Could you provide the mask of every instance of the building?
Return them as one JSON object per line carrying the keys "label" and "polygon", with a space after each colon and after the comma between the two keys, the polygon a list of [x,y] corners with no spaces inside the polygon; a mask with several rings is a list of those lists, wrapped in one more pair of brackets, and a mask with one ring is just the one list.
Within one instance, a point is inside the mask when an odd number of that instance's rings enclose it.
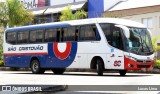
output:
{"label": "building", "polygon": [[25,6],[25,8],[33,11],[33,13],[36,17],[33,22],[32,24],[44,23],[49,22],[54,22],[59,21],[59,18],[61,14],[61,12],[66,6],[70,5],[73,12],[78,11],[76,10],[81,10],[81,9],[86,11],[87,13],[88,11],[88,18],[101,17],[104,11],[108,10],[109,9],[114,5],[120,2],[125,1],[123,0],[20,0]]}
{"label": "building", "polygon": [[[61,12],[66,6],[70,5],[73,12],[77,11],[82,9],[88,12],[88,18],[90,18],[101,17],[103,14],[109,16],[114,16],[132,20],[143,23],[144,24],[152,31],[153,36],[158,35],[160,35],[160,0],[19,0],[20,2],[24,4],[26,9],[32,10],[34,15],[36,16],[33,22],[29,24],[37,24],[42,23],[55,22],[59,21],[59,18],[61,14]],[[2,0],[0,1],[4,1],[6,0]],[[159,44],[160,42],[160,41],[158,42]]]}
{"label": "building", "polygon": [[[120,3],[115,6],[109,10],[104,12],[105,15],[108,16],[114,16],[127,19],[136,21],[142,23],[147,26],[147,28],[151,30],[153,36],[159,36],[160,34],[160,0],[128,0],[124,2],[122,2]],[[160,44],[160,40],[159,39],[158,44]]]}
{"label": "building", "polygon": [[[59,21],[59,18],[61,14],[62,10],[64,10],[66,6],[70,5],[73,12],[76,12],[78,10],[83,10],[87,12],[88,12],[88,18],[90,18],[101,17],[104,11],[108,10],[109,9],[113,6],[121,2],[125,1],[127,0],[18,0],[23,4],[24,4],[25,9],[30,10],[32,10],[34,15],[35,15],[35,18],[33,22],[28,24],[35,24],[51,22],[55,22]],[[2,0],[0,1],[6,2],[6,0]]]}

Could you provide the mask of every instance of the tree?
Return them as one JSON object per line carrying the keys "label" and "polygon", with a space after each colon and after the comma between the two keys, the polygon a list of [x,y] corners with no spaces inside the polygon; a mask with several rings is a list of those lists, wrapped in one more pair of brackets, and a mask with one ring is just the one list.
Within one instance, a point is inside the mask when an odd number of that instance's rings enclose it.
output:
{"label": "tree", "polygon": [[[23,4],[19,2],[21,1],[18,0],[6,0],[6,2],[0,2],[0,27],[4,27],[4,30],[7,26],[8,25],[10,27],[18,26],[23,25],[29,22],[33,19],[34,16],[33,16],[31,11],[25,9]],[[2,64],[3,60],[3,51],[2,47],[3,41],[3,31],[4,31],[3,29],[0,33],[0,47],[1,45],[0,52],[0,65]]]}
{"label": "tree", "polygon": [[3,2],[0,2],[0,26],[6,27],[7,25],[7,23],[9,19],[8,17],[7,4]]}
{"label": "tree", "polygon": [[159,39],[160,38],[156,36],[154,37],[153,37],[152,41],[152,45],[154,52],[158,52],[156,51],[160,50],[160,46],[156,46],[158,45],[156,44]]}
{"label": "tree", "polygon": [[155,53],[154,64],[155,62],[154,67],[156,68],[160,68],[160,60],[157,59],[157,54],[160,49],[160,46],[157,46],[157,42],[159,39],[159,37],[155,36],[157,37],[153,37],[152,42],[152,46]]}
{"label": "tree", "polygon": [[25,9],[23,4],[19,2],[21,1],[18,0],[8,0],[5,2],[0,2],[0,20],[1,26],[2,24],[5,28],[7,25],[7,23],[9,27],[18,26],[23,25],[29,22],[33,19],[34,16],[33,16],[31,11]]}
{"label": "tree", "polygon": [[67,6],[61,13],[62,15],[60,17],[60,21],[74,20],[79,19],[86,18],[87,16],[87,12],[86,12],[83,10],[76,11],[76,13],[73,13],[71,9],[71,6]]}

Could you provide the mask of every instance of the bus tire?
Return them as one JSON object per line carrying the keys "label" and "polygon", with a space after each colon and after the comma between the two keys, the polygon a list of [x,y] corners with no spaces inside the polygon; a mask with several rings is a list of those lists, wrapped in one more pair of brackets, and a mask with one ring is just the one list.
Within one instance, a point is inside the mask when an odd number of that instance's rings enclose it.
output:
{"label": "bus tire", "polygon": [[97,59],[97,72],[98,76],[103,76],[103,73],[104,69],[103,62],[101,59]]}
{"label": "bus tire", "polygon": [[126,70],[119,70],[120,76],[125,76],[127,72]]}
{"label": "bus tire", "polygon": [[63,74],[64,73],[66,69],[64,68],[53,68],[55,69],[50,69],[52,70],[54,74]]}
{"label": "bus tire", "polygon": [[45,69],[41,69],[40,66],[40,62],[39,61],[35,59],[36,60],[32,60],[31,63],[31,69],[33,74],[43,74],[45,71]]}

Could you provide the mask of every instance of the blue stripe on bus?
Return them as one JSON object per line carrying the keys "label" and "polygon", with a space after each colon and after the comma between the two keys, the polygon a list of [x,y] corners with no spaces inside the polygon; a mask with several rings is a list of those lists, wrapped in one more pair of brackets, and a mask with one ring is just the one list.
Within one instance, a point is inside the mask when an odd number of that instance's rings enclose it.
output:
{"label": "blue stripe on bus", "polygon": [[17,55],[15,54],[14,56],[10,55],[12,56],[6,55],[8,56],[4,56],[5,61],[4,65],[5,63],[5,66],[12,67],[21,67],[19,68],[27,67],[25,68],[30,67],[30,61],[32,57],[37,57],[40,62],[42,62],[41,65],[41,67],[45,65],[46,64],[48,64],[44,62],[48,55],[42,55],[38,54],[40,55],[36,54],[37,55],[32,54],[28,55],[30,54],[24,55],[26,54],[22,55]]}
{"label": "blue stripe on bus", "polygon": [[33,54],[35,53],[26,54],[20,55],[22,54],[7,54],[5,55],[4,53],[5,66],[14,67],[30,67],[30,61],[32,57],[37,57],[39,61],[42,68],[66,68],[71,65],[74,61],[77,53],[77,44],[79,43],[75,42],[70,42],[72,46],[71,47],[69,55],[64,59],[62,60],[57,57],[54,52],[54,48],[53,44],[55,43],[48,43],[48,54]]}
{"label": "blue stripe on bus", "polygon": [[25,26],[21,27],[9,28],[5,31],[8,32],[17,31],[21,31],[24,30],[22,31],[29,30],[42,29],[52,28],[61,27],[71,26],[71,25],[67,23],[57,24],[52,23],[54,24],[51,23],[49,24],[43,24],[37,25]]}

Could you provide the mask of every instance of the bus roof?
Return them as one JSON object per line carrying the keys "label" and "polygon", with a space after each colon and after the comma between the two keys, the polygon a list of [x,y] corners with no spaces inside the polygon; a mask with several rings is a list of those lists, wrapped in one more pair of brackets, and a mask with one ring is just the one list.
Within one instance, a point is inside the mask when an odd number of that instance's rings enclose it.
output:
{"label": "bus roof", "polygon": [[123,25],[132,27],[145,28],[146,28],[144,25],[138,22],[133,21],[125,19],[113,18],[90,18],[92,19],[87,19],[73,20],[69,21],[57,22],[48,23],[33,25],[19,27],[9,28],[5,30],[8,32],[13,31],[28,30],[41,29],[45,28],[60,27],[65,26],[80,25],[88,24],[99,23],[111,23],[119,25]]}

